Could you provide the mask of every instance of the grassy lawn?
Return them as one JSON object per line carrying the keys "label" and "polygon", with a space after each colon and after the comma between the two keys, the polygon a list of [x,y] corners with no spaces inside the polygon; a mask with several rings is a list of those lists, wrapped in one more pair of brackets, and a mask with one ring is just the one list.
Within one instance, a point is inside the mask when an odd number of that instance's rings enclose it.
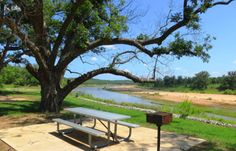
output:
{"label": "grassy lawn", "polygon": [[[185,134],[201,138],[208,140],[208,142],[204,144],[203,148],[200,150],[212,150],[216,151],[225,150],[231,151],[236,149],[236,128],[228,128],[206,124],[200,122],[182,119],[176,119],[176,117],[170,125],[163,126],[162,130],[172,131],[181,134]],[[27,115],[27,113],[38,113],[38,108],[40,95],[39,90],[37,87],[30,88],[26,87],[5,87],[0,89],[1,92],[0,95],[11,96],[25,97],[30,100],[20,101],[12,101],[0,102],[0,116],[4,115],[11,116],[17,115],[20,116]],[[73,106],[78,106],[91,108],[117,113],[125,114],[131,116],[132,118],[127,120],[127,121],[139,124],[143,126],[152,128],[156,128],[156,126],[151,124],[147,124],[146,121],[145,113],[140,111],[131,110],[114,107],[102,105],[97,103],[85,101],[75,97],[74,95],[71,95],[66,98],[64,103],[64,107]],[[66,114],[64,111],[62,114]]]}

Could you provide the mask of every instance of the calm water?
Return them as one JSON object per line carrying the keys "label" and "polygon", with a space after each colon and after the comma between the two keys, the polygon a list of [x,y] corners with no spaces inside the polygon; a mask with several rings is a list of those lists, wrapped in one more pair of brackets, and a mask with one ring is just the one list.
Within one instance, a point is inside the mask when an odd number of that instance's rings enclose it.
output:
{"label": "calm water", "polygon": [[138,97],[132,96],[127,94],[117,93],[119,92],[114,92],[102,89],[103,88],[91,87],[84,87],[80,88],[77,88],[76,91],[77,91],[94,96],[94,97],[103,99],[112,100],[119,103],[125,102],[128,103],[134,103],[146,105],[155,105],[159,106],[161,105],[160,103]]}

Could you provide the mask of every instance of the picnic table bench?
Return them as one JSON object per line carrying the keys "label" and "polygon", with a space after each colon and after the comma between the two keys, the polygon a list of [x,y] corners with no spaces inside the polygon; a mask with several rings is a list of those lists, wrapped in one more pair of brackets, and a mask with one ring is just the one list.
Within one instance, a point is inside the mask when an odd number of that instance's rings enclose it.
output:
{"label": "picnic table bench", "polygon": [[63,134],[63,132],[61,132],[59,128],[59,124],[63,124],[71,127],[82,132],[87,133],[88,133],[88,143],[91,148],[96,148],[96,146],[92,146],[92,136],[101,137],[99,136],[103,136],[107,133],[98,130],[83,126],[69,121],[58,118],[52,120],[55,122],[57,122],[57,129],[58,133]]}
{"label": "picnic table bench", "polygon": [[[107,135],[107,145],[109,145],[110,138],[112,135],[113,140],[117,142],[121,141],[122,140],[127,140],[129,139],[131,135],[132,129],[133,128],[139,127],[139,125],[126,122],[120,120],[130,118],[130,116],[119,114],[107,112],[91,109],[79,107],[77,108],[68,108],[64,110],[74,113],[74,118],[73,122],[66,120],[65,120],[58,118],[52,120],[55,122],[57,122],[57,129],[58,133],[62,134],[64,133],[59,130],[59,124],[63,124],[68,126],[76,130],[78,130],[88,134],[89,135],[88,140],[89,138],[88,143],[91,148],[97,148],[97,146],[93,146],[92,143],[92,136],[100,137],[106,135]],[[84,116],[89,117],[94,119],[94,125],[90,128],[91,127],[86,127],[82,125],[82,121],[81,119],[79,123],[76,122],[76,114],[78,114]],[[117,135],[117,125],[121,125],[129,128],[129,133],[127,137],[122,139],[118,140]],[[107,132],[105,132],[95,129],[97,119],[107,130]],[[112,133],[110,126],[110,122],[114,124],[114,132]],[[107,122],[107,126],[104,122],[102,121],[106,121]]]}

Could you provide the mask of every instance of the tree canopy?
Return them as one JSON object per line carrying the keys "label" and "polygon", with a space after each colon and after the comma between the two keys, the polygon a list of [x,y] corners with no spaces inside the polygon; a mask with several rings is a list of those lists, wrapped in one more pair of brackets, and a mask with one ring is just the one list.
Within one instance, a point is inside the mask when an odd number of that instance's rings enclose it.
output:
{"label": "tree canopy", "polygon": [[[0,43],[5,49],[1,49],[2,60],[7,59],[5,51],[14,51],[9,54],[25,54],[17,56],[19,62],[24,63],[28,71],[40,82],[42,99],[40,107],[42,111],[59,111],[64,98],[75,88],[82,83],[91,78],[100,74],[109,73],[124,76],[136,82],[143,82],[149,80],[136,76],[131,73],[118,68],[120,64],[124,64],[133,59],[139,59],[138,56],[143,54],[149,57],[159,57],[163,55],[171,55],[180,58],[183,56],[196,56],[202,58],[204,62],[209,59],[208,51],[211,47],[211,37],[207,36],[201,41],[195,41],[188,36],[182,35],[180,29],[184,28],[190,31],[194,31],[199,30],[200,24],[200,14],[204,13],[209,9],[218,5],[229,5],[233,0],[224,1],[210,0],[183,0],[181,10],[171,11],[165,19],[165,24],[156,30],[159,31],[152,36],[145,34],[141,30],[139,36],[130,38],[124,37],[125,33],[129,30],[128,22],[133,11],[128,9],[131,3],[136,1],[114,0],[24,0],[2,0],[0,3],[1,8],[0,13],[0,24],[1,28]],[[63,87],[59,84],[69,64],[77,58],[81,58],[83,62],[83,56],[89,53],[98,54],[106,52],[104,45],[114,45],[119,44],[131,46],[137,49],[131,50],[122,50],[109,58],[110,62],[108,65],[101,66],[97,69],[83,73]],[[38,65],[34,67],[28,59],[32,56]],[[167,39],[171,41],[164,45]]]}

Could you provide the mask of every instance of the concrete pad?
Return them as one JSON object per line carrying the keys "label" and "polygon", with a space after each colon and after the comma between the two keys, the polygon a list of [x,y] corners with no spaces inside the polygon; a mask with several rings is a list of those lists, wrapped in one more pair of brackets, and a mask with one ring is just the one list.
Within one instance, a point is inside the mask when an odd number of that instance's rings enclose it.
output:
{"label": "concrete pad", "polygon": [[[54,151],[52,150],[61,151],[75,151],[90,150],[87,143],[88,139],[87,134],[76,131],[70,134],[62,136],[58,135],[56,131],[56,123],[48,123],[46,124],[41,124],[0,130],[0,139],[7,143],[11,146],[18,151]],[[101,151],[128,151],[132,150],[149,151],[156,151],[157,134],[157,130],[142,127],[133,129],[132,135],[129,141],[125,141],[118,143],[112,142],[110,146],[100,148]],[[173,133],[162,131],[161,134],[161,151],[168,151],[170,150],[175,151],[186,150],[191,147],[203,142],[205,140],[182,135],[178,135]],[[126,137],[128,134],[128,128],[122,126],[118,126],[118,132],[119,136]],[[94,144],[105,144],[106,140],[106,137],[102,138],[93,138]],[[100,130],[105,130],[105,128],[98,122],[96,128]],[[92,123],[87,121],[86,125],[90,126]],[[62,128],[69,128],[65,126],[62,126]]]}

